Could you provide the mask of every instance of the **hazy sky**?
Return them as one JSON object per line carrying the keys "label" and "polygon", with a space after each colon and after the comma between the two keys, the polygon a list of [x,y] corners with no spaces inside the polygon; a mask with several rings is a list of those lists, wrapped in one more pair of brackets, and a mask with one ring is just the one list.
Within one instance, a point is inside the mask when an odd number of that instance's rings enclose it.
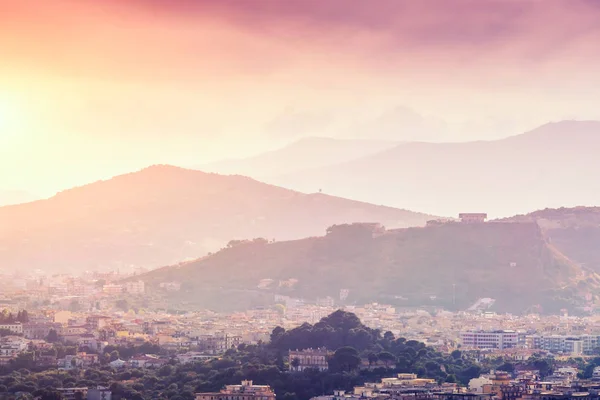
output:
{"label": "hazy sky", "polygon": [[568,118],[600,119],[600,1],[589,0],[191,0],[0,0],[0,189],[25,189],[42,194],[156,163],[190,165],[254,153],[309,135],[443,141],[495,138],[524,131],[546,122]]}

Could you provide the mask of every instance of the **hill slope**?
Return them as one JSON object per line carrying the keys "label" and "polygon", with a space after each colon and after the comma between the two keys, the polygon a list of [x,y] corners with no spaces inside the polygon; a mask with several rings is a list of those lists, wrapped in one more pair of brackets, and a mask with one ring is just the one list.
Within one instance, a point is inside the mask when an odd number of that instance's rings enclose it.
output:
{"label": "hill slope", "polygon": [[[557,311],[568,303],[598,287],[597,275],[587,272],[547,245],[535,222],[471,224],[449,223],[441,226],[392,230],[374,235],[365,225],[335,227],[324,237],[268,244],[262,242],[242,244],[221,251],[210,257],[178,266],[163,268],[141,276],[150,285],[157,286],[162,282],[176,281],[185,283],[178,299],[196,302],[199,306],[225,308],[244,307],[269,292],[311,299],[327,296],[337,298],[341,289],[350,289],[350,302],[384,301],[404,305],[442,305],[451,308],[466,308],[480,298],[496,298],[496,309],[501,311],[522,312],[541,302],[547,311]],[[268,279],[274,282],[261,290],[257,288],[260,281]],[[278,283],[298,280],[290,289]],[[558,294],[569,301],[555,301]]]}
{"label": "hill slope", "polygon": [[[295,172],[307,169],[337,164],[376,153],[380,151],[394,147],[397,143],[389,141],[336,139],[332,138],[308,137],[297,141],[280,149],[268,152],[249,158],[227,160],[201,166],[198,168],[204,171],[226,174],[239,174],[259,179]],[[310,191],[315,191],[314,186]]]}
{"label": "hill slope", "polygon": [[328,226],[337,223],[364,221],[380,222],[390,227],[423,226],[428,216],[403,210],[372,205],[319,194],[308,195],[269,185],[241,176],[224,176],[167,166],[154,166],[138,172],[120,176],[62,192],[49,199],[21,205],[0,208],[0,265],[4,268],[38,268],[50,270],[83,270],[104,267],[127,267],[131,265],[153,267],[171,264],[189,258],[196,258],[221,247],[230,240],[260,237],[282,240],[322,234]]}
{"label": "hill slope", "polygon": [[565,255],[575,262],[580,263],[586,267],[600,273],[600,207],[577,207],[573,208],[547,209],[506,219],[506,221],[520,221],[537,222],[548,241]]}
{"label": "hill slope", "polygon": [[282,175],[268,182],[302,191],[317,187],[327,193],[364,201],[414,208],[438,215],[455,215],[460,212],[482,210],[493,216],[507,216],[545,207],[592,205],[600,198],[600,162],[596,152],[600,145],[600,122],[565,121],[545,125],[531,132],[497,141],[457,143],[406,143],[370,156],[341,164]]}

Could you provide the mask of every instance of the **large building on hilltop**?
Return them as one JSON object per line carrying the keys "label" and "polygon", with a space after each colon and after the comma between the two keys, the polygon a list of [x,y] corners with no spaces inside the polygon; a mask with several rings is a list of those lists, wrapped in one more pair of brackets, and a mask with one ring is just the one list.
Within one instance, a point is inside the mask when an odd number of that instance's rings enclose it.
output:
{"label": "large building on hilltop", "polygon": [[300,372],[307,369],[316,369],[320,371],[324,371],[328,370],[328,350],[325,348],[319,348],[315,349],[309,348],[310,349],[298,350],[289,350],[289,370],[292,371]]}
{"label": "large building on hilltop", "polygon": [[487,218],[487,213],[460,213],[459,215],[459,219],[460,219],[462,223],[484,223]]}

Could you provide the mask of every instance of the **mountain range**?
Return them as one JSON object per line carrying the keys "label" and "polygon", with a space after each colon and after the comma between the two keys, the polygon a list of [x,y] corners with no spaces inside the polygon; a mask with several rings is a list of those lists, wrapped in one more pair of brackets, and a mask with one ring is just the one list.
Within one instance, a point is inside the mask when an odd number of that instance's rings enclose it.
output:
{"label": "mountain range", "polygon": [[[314,162],[306,155],[325,147],[329,153],[346,142],[329,141],[327,147],[314,139],[290,148],[302,148],[302,163],[287,155],[290,149],[284,149],[243,161],[219,164],[217,170],[259,177],[268,183],[309,193],[321,190],[325,193],[366,202],[406,208],[438,215],[453,216],[461,212],[484,211],[494,217],[509,216],[547,207],[595,205],[600,197],[600,171],[597,150],[600,146],[600,121],[562,121],[541,126],[529,132],[498,140],[452,143],[409,142],[392,145],[384,143],[385,147],[377,151],[377,146],[370,147],[363,142],[367,153],[340,151],[345,157],[320,157]],[[266,171],[255,167],[256,163],[267,166]]]}
{"label": "mountain range", "polygon": [[374,205],[321,194],[306,194],[262,183],[243,176],[226,176],[162,165],[63,191],[51,198],[30,203],[0,207],[0,264],[4,269],[37,268],[48,271],[82,271],[91,269],[140,267],[151,268],[175,263],[190,258],[196,258],[225,246],[230,240],[262,237],[272,240],[289,240],[322,234],[329,225],[352,222],[378,222],[390,227],[422,226],[429,219],[428,215],[393,208]]}
{"label": "mountain range", "polygon": [[492,222],[477,224],[450,222],[435,226],[389,230],[366,224],[337,225],[330,228],[325,236],[272,243],[261,241],[237,242],[213,255],[191,262],[159,269],[133,278],[145,280],[148,286],[157,290],[161,282],[179,282],[183,284],[181,291],[173,295],[172,301],[179,306],[204,307],[226,310],[246,308],[250,305],[263,305],[271,303],[274,295],[288,296],[313,300],[329,296],[338,300],[341,290],[348,290],[347,304],[361,304],[374,301],[401,306],[441,306],[451,309],[466,309],[485,297],[494,299],[494,311],[517,313],[539,311],[558,313],[562,308],[575,309],[595,301],[600,282],[597,274],[572,261],[546,241],[540,228],[535,222]]}

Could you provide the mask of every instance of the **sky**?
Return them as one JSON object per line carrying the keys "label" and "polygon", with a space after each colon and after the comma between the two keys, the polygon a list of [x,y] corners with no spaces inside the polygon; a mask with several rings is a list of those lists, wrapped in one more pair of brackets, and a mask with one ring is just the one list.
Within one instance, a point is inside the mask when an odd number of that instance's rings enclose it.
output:
{"label": "sky", "polygon": [[523,132],[547,122],[565,119],[600,119],[600,76],[597,72],[600,57],[600,3],[594,0],[251,0],[0,0],[0,189],[22,189],[44,196],[60,190],[158,163],[193,165],[259,153],[307,136],[322,136],[402,140],[455,141],[494,139]]}

